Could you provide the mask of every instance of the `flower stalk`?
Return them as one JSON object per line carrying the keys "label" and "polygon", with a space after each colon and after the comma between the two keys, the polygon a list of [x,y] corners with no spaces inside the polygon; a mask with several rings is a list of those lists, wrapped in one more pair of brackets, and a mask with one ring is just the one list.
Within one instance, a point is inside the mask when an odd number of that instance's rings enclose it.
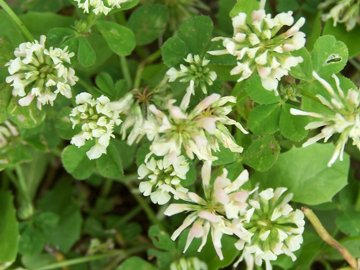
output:
{"label": "flower stalk", "polygon": [[0,0],[0,6],[8,15],[18,27],[21,31],[28,41],[33,41],[34,39],[33,35],[30,32],[26,27],[24,24],[14,12],[11,8],[4,0]]}
{"label": "flower stalk", "polygon": [[332,247],[336,249],[354,270],[359,270],[360,266],[357,261],[347,249],[331,236],[328,232],[324,227],[321,222],[316,215],[311,209],[304,207],[303,206],[302,210],[304,214],[313,226],[315,230],[318,234],[322,240]]}

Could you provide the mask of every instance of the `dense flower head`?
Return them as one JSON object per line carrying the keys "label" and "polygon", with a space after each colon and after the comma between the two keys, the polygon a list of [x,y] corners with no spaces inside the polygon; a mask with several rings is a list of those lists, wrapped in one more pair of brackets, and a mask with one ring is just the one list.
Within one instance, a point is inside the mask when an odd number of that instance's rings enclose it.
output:
{"label": "dense flower head", "polygon": [[294,261],[297,259],[293,252],[297,251],[300,247],[303,241],[302,232],[303,234],[305,224],[303,211],[296,209],[295,211],[289,204],[293,194],[286,194],[287,188],[280,188],[274,189],[270,188],[255,194],[249,201],[251,208],[248,216],[249,220],[244,226],[252,235],[251,241],[247,242],[241,239],[237,242],[236,247],[243,252],[238,262],[245,260],[247,266],[247,270],[253,270],[255,265],[260,267],[264,261],[267,270],[272,270],[271,262],[277,259],[278,256],[284,254],[290,257]]}
{"label": "dense flower head", "polygon": [[186,160],[183,156],[174,156],[168,155],[160,159],[152,157],[143,164],[139,166],[138,171],[139,179],[143,179],[140,184],[139,187],[140,192],[145,196],[150,196],[152,202],[156,204],[163,205],[170,201],[175,190],[179,192],[187,192],[187,189],[183,187],[181,181],[185,180],[187,172],[189,171],[189,166]]}
{"label": "dense flower head", "polygon": [[16,58],[11,60],[7,63],[9,75],[5,81],[13,86],[12,94],[16,97],[20,97],[19,102],[20,106],[28,106],[36,98],[38,108],[41,109],[42,105],[53,104],[59,93],[67,98],[72,98],[71,87],[75,85],[78,79],[75,75],[74,69],[70,67],[71,59],[74,55],[74,53],[69,52],[67,48],[62,49],[50,47],[46,48],[45,44],[46,40],[46,36],[41,36],[39,41],[21,43],[15,50],[14,54]]}
{"label": "dense flower head", "polygon": [[323,10],[322,18],[324,21],[329,20],[333,20],[333,24],[335,27],[338,23],[345,24],[347,31],[352,30],[358,24],[360,24],[360,0],[328,0],[320,2],[319,8]]}
{"label": "dense flower head", "polygon": [[105,154],[111,138],[116,136],[114,134],[114,127],[120,125],[121,121],[119,116],[119,112],[113,109],[112,105],[109,99],[103,95],[95,99],[91,94],[84,92],[76,95],[76,102],[77,106],[73,109],[70,115],[70,119],[74,127],[81,124],[81,132],[72,138],[71,143],[78,147],[84,146],[87,140],[95,140],[95,144],[87,153],[88,159],[96,159]]}
{"label": "dense flower head", "polygon": [[[247,13],[240,13],[232,19],[234,33],[232,38],[222,37],[215,38],[214,41],[221,40],[225,49],[208,52],[214,55],[218,55],[229,54],[235,56],[237,60],[237,66],[232,69],[231,74],[240,76],[239,81],[249,78],[253,73],[257,72],[261,79],[263,87],[267,89],[276,91],[279,81],[283,76],[288,75],[289,70],[303,61],[302,57],[292,56],[291,52],[298,50],[304,47],[305,43],[305,34],[298,30],[305,24],[305,18],[300,18],[295,24],[292,12],[281,13],[272,18],[271,14],[266,14],[264,9],[253,11],[251,18],[247,18]],[[285,27],[289,28],[285,31],[281,30]]]}
{"label": "dense flower head", "polygon": [[11,122],[7,121],[3,122],[5,123],[0,124],[0,149],[5,148],[10,143],[13,138],[18,136],[19,134],[19,133],[17,129]]}
{"label": "dense flower head", "polygon": [[187,113],[187,107],[179,107],[174,104],[176,100],[170,100],[167,105],[167,114],[153,105],[149,105],[149,116],[145,124],[145,128],[148,139],[152,142],[150,149],[152,153],[158,156],[164,156],[173,153],[180,156],[184,152],[191,160],[196,156],[201,160],[213,160],[217,158],[212,153],[220,150],[220,144],[234,152],[241,153],[243,149],[234,140],[226,125],[233,125],[240,129],[242,132],[247,133],[241,125],[227,116],[231,112],[233,104],[236,104],[236,98],[232,96],[221,97],[219,94],[212,94],[199,103],[193,110]]}
{"label": "dense flower head", "polygon": [[120,8],[122,4],[123,4],[130,1],[131,0],[73,0],[78,4],[76,5],[86,13],[88,13],[92,12],[97,15],[100,14],[108,15],[108,13],[112,10],[116,8]]}
{"label": "dense flower head", "polygon": [[179,71],[175,68],[170,68],[166,73],[169,78],[169,82],[177,81],[189,83],[189,85],[186,91],[186,94],[183,100],[184,104],[183,106],[187,106],[189,104],[191,95],[194,95],[197,88],[200,88],[204,94],[207,94],[207,87],[213,85],[213,82],[216,80],[217,76],[216,72],[211,70],[207,65],[211,62],[204,57],[202,58],[198,55],[188,54],[184,61],[188,63],[188,65],[181,64]]}
{"label": "dense flower head", "polygon": [[307,141],[302,145],[305,147],[323,139],[326,143],[334,134],[340,134],[340,135],[336,142],[336,149],[327,166],[332,166],[338,158],[343,161],[344,149],[346,144],[351,137],[354,145],[360,150],[360,89],[348,89],[346,93],[341,87],[339,78],[335,75],[332,75],[336,85],[336,90],[326,80],[322,78],[315,72],[313,72],[313,77],[321,84],[328,94],[326,97],[317,93],[316,97],[320,103],[326,107],[328,113],[324,112],[320,113],[316,112],[308,112],[296,109],[291,109],[291,113],[294,115],[300,115],[313,117],[319,120],[310,123],[304,128],[309,130],[321,128],[321,132]]}
{"label": "dense flower head", "polygon": [[190,258],[182,258],[177,261],[173,262],[170,266],[170,270],[208,270],[207,264],[196,257],[192,257]]}
{"label": "dense flower head", "polygon": [[204,198],[193,192],[184,193],[178,192],[175,194],[185,203],[176,203],[169,205],[164,214],[170,216],[184,212],[189,213],[182,224],[173,234],[171,238],[175,240],[186,228],[191,227],[188,234],[184,252],[187,250],[194,238],[201,238],[201,244],[198,249],[199,253],[205,245],[209,234],[211,235],[212,242],[216,252],[220,259],[223,259],[222,246],[221,240],[224,235],[235,235],[245,241],[249,241],[251,237],[251,233],[247,231],[239,221],[246,215],[248,208],[247,200],[251,192],[241,188],[244,183],[248,181],[248,172],[244,170],[233,183],[227,176],[228,172],[225,168],[222,174],[215,179],[213,183],[211,181],[211,162],[205,162],[202,171],[202,181],[204,193]]}

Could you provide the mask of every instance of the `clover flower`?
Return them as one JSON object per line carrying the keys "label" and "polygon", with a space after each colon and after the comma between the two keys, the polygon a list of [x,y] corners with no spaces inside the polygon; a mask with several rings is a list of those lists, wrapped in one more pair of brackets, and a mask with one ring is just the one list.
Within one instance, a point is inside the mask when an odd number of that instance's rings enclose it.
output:
{"label": "clover flower", "polygon": [[175,100],[170,100],[167,105],[167,109],[168,115],[158,109],[153,105],[149,106],[150,114],[144,126],[148,139],[153,142],[150,147],[151,152],[157,156],[164,156],[170,153],[180,155],[184,152],[191,160],[196,156],[201,160],[214,160],[213,151],[220,151],[220,144],[234,152],[241,153],[243,149],[234,140],[226,125],[234,125],[244,133],[248,133],[239,123],[231,119],[227,116],[232,110],[232,104],[236,103],[236,98],[231,96],[222,97],[218,94],[212,94],[199,103],[192,111],[186,113],[187,107],[183,108],[174,105]]}
{"label": "clover flower", "polygon": [[13,138],[18,136],[19,134],[19,133],[15,126],[10,123],[9,121],[6,121],[2,124],[0,124],[0,149],[4,148],[9,144],[12,139]]}
{"label": "clover flower", "polygon": [[[232,19],[234,33],[232,38],[224,37],[218,37],[213,39],[214,41],[221,40],[225,50],[219,50],[208,52],[213,55],[220,55],[229,54],[235,56],[237,60],[237,66],[231,70],[231,74],[240,76],[238,81],[244,80],[250,77],[253,73],[257,72],[261,79],[263,87],[269,90],[274,90],[277,94],[278,81],[284,76],[288,74],[289,70],[303,61],[302,57],[298,57],[292,56],[291,52],[298,50],[304,47],[305,43],[305,34],[298,30],[305,24],[305,18],[300,18],[294,25],[294,19],[291,11],[285,13],[281,13],[272,18],[270,14],[266,14],[264,9],[260,9],[252,13],[250,20],[245,13],[240,13]],[[285,27],[291,27],[284,32],[281,30]]]}
{"label": "clover flower", "polygon": [[111,138],[115,137],[114,132],[114,127],[120,125],[121,121],[118,113],[112,107],[109,99],[102,95],[96,99],[89,93],[84,92],[76,95],[76,102],[77,106],[73,109],[70,115],[70,119],[74,127],[81,124],[81,132],[72,138],[71,143],[72,144],[78,147],[84,146],[87,140],[95,140],[95,145],[86,153],[89,159],[96,159],[105,154]]}
{"label": "clover flower", "polygon": [[186,58],[184,59],[189,65],[186,66],[182,64],[180,66],[180,71],[174,68],[170,68],[166,73],[169,78],[169,81],[172,82],[178,80],[181,82],[189,83],[186,93],[183,99],[184,104],[180,107],[187,107],[190,102],[190,97],[195,94],[195,89],[200,88],[204,94],[207,94],[207,86],[211,86],[216,79],[218,75],[207,66],[211,62],[205,58],[201,58],[197,55],[188,54]]}
{"label": "clover flower", "polygon": [[207,264],[196,257],[193,257],[189,258],[181,258],[181,259],[177,261],[172,263],[170,266],[170,270],[208,270]]}
{"label": "clover flower", "polygon": [[132,90],[117,101],[112,102],[112,108],[116,111],[120,113],[123,120],[120,131],[123,140],[126,140],[129,145],[133,145],[135,143],[139,143],[146,134],[144,127],[149,114],[149,106],[152,104],[159,104],[160,108],[164,106],[170,98],[169,94],[167,93],[168,87],[167,83],[168,79],[164,78],[162,82],[161,81],[159,85],[152,89],[145,87],[134,89]]}
{"label": "clover flower", "polygon": [[291,109],[291,115],[309,116],[320,120],[312,122],[305,126],[305,129],[309,130],[321,128],[321,132],[304,143],[303,148],[323,139],[325,143],[334,135],[338,133],[340,135],[335,144],[336,146],[335,150],[327,166],[332,166],[338,158],[343,160],[345,146],[350,137],[354,145],[360,150],[360,116],[359,112],[360,102],[359,89],[349,89],[346,94],[341,87],[339,78],[335,75],[332,75],[336,85],[336,90],[325,80],[319,76],[316,72],[313,72],[313,76],[323,87],[329,95],[326,97],[317,93],[316,98],[327,108],[328,113],[324,112],[320,113],[316,112],[308,112],[296,109]]}
{"label": "clover flower", "polygon": [[338,23],[342,23],[346,25],[346,31],[350,31],[355,28],[356,24],[360,24],[360,0],[327,0],[320,3],[319,8],[323,10],[324,13],[321,18],[325,21],[332,19],[334,24],[332,25],[337,26]]}
{"label": "clover flower", "polygon": [[74,54],[67,51],[67,47],[63,49],[50,47],[48,50],[45,46],[46,36],[41,36],[40,41],[28,42],[20,44],[18,48],[15,49],[14,54],[16,58],[11,60],[6,64],[10,76],[6,77],[6,82],[10,84],[13,88],[12,93],[14,97],[20,97],[19,102],[20,106],[28,106],[36,98],[37,102],[37,106],[40,110],[42,106],[48,104],[52,105],[59,93],[69,99],[72,98],[71,87],[75,85],[78,79],[75,75],[74,68],[68,67]]}
{"label": "clover flower", "polygon": [[[189,170],[189,166],[186,160],[183,156],[171,156],[167,155],[162,159],[158,160],[153,157],[148,160],[138,168],[139,179],[149,179],[146,181],[142,181],[139,186],[139,190],[145,196],[150,196],[151,201],[156,204],[163,205],[170,201],[172,192],[175,190],[182,192],[187,192],[187,189],[181,185],[181,181],[185,179],[186,175]],[[176,195],[174,199],[177,199]]]}
{"label": "clover flower", "polygon": [[100,14],[108,15],[108,14],[111,10],[116,8],[120,8],[122,4],[123,4],[130,1],[131,0],[73,0],[78,4],[76,5],[86,13],[88,13],[92,12],[97,15]]}
{"label": "clover flower", "polygon": [[228,170],[224,169],[222,175],[218,176],[212,184],[210,180],[211,176],[211,162],[206,161],[202,168],[202,181],[204,193],[204,198],[193,192],[183,193],[178,191],[176,194],[184,203],[171,204],[165,211],[165,215],[170,216],[184,212],[189,213],[180,227],[175,231],[171,237],[172,240],[176,240],[181,233],[187,228],[191,226],[188,234],[184,251],[185,252],[195,238],[200,238],[202,242],[197,252],[200,252],[205,245],[209,234],[211,235],[212,243],[219,258],[223,260],[222,245],[221,240],[224,235],[235,235],[246,242],[250,240],[252,234],[243,227],[241,220],[248,214],[248,206],[247,201],[251,192],[241,189],[242,185],[248,181],[248,172],[244,170],[233,183],[227,176]]}
{"label": "clover flower", "polygon": [[286,194],[286,188],[280,188],[274,189],[270,188],[256,194],[249,200],[249,204],[253,207],[248,211],[253,213],[249,217],[249,221],[244,226],[252,235],[251,241],[247,242],[241,239],[236,243],[236,248],[243,252],[236,265],[244,259],[247,265],[247,270],[253,270],[255,265],[260,267],[264,261],[267,270],[272,270],[271,262],[277,259],[278,256],[284,254],[290,257],[294,261],[297,259],[293,252],[297,251],[300,247],[303,241],[302,234],[305,226],[304,215],[299,209],[295,210],[288,204],[292,197],[292,194]]}

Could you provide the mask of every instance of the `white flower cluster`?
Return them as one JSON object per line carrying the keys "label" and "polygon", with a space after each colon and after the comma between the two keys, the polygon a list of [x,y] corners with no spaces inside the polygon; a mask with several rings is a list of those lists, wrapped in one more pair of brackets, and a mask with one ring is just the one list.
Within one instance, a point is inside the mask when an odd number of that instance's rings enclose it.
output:
{"label": "white flower cluster", "polygon": [[200,260],[196,257],[191,257],[193,258],[181,258],[181,259],[177,261],[172,263],[170,266],[170,270],[208,270],[206,263]]}
{"label": "white flower cluster", "polygon": [[277,259],[278,255],[285,254],[295,260],[294,252],[299,249],[303,240],[302,235],[304,228],[304,214],[299,210],[295,210],[288,204],[293,195],[285,195],[286,188],[268,189],[258,193],[257,189],[249,190],[242,188],[249,178],[249,173],[245,169],[233,182],[228,178],[226,168],[212,183],[211,178],[211,162],[205,162],[202,171],[202,178],[204,197],[200,197],[197,193],[191,192],[186,193],[179,191],[175,193],[184,203],[171,203],[166,210],[165,215],[170,216],[184,212],[189,213],[182,224],[172,235],[173,240],[177,239],[184,230],[190,227],[185,247],[184,253],[195,238],[201,238],[201,243],[198,251],[200,252],[205,245],[210,234],[214,248],[219,258],[223,260],[222,245],[222,236],[227,235],[237,236],[238,240],[235,246],[242,253],[237,263],[245,259],[248,270],[254,270],[254,265],[261,266],[264,261],[267,270],[272,269],[270,262]]}
{"label": "white flower cluster", "polygon": [[245,169],[234,182],[227,178],[228,173],[226,169],[223,170],[223,174],[217,177],[212,185],[210,181],[211,175],[211,162],[205,162],[202,171],[202,180],[204,192],[204,198],[200,197],[197,193],[191,192],[185,193],[177,192],[176,195],[187,203],[173,203],[165,210],[165,215],[170,216],[184,212],[190,213],[185,219],[183,223],[173,234],[171,238],[175,241],[181,233],[187,228],[191,226],[187,239],[184,252],[187,250],[194,238],[201,238],[201,244],[198,249],[199,253],[205,245],[209,234],[211,235],[212,242],[216,252],[220,259],[223,259],[222,246],[221,240],[224,235],[235,235],[241,239],[245,239],[250,242],[251,234],[242,225],[241,218],[245,217],[248,209],[247,200],[251,192],[241,189],[242,185],[248,181],[248,173]]}
{"label": "white flower cluster", "polygon": [[181,82],[188,82],[189,84],[188,88],[186,89],[186,93],[183,99],[183,103],[180,107],[187,107],[190,102],[191,96],[195,94],[196,88],[200,88],[204,94],[207,94],[207,86],[211,86],[216,79],[218,75],[208,67],[209,61],[204,57],[202,58],[198,55],[188,54],[184,61],[190,65],[186,66],[182,64],[180,66],[180,71],[173,67],[169,69],[166,74],[169,78],[169,82],[173,82],[177,80]]}
{"label": "white flower cluster", "polygon": [[[229,54],[235,56],[237,60],[237,66],[232,69],[231,74],[240,76],[239,81],[247,79],[255,72],[259,74],[264,88],[277,92],[278,82],[283,76],[288,75],[289,70],[303,61],[302,57],[292,56],[291,52],[298,50],[304,47],[305,43],[305,34],[298,30],[305,24],[305,18],[300,18],[294,25],[294,19],[291,11],[285,13],[281,13],[272,18],[270,14],[266,14],[264,9],[253,11],[251,18],[247,18],[247,13],[240,13],[232,19],[234,34],[232,38],[222,37],[213,38],[214,41],[221,40],[225,49],[208,52],[213,55],[220,55]],[[283,27],[290,27],[287,31],[283,31]]]}
{"label": "white flower cluster", "polygon": [[122,4],[123,4],[130,1],[131,0],[74,0],[79,8],[84,10],[85,14],[86,13],[92,12],[97,15],[100,14],[108,15],[110,11],[116,8],[120,8]]}
{"label": "white flower cluster", "polygon": [[292,194],[285,194],[287,188],[281,188],[273,189],[269,188],[253,196],[249,201],[250,207],[248,217],[249,222],[244,225],[247,230],[253,234],[250,242],[240,239],[236,244],[236,248],[243,252],[236,265],[241,261],[245,260],[248,270],[253,270],[255,265],[260,266],[265,262],[266,270],[272,270],[271,261],[277,260],[278,256],[284,254],[295,261],[296,257],[293,252],[299,250],[303,241],[302,232],[303,234],[305,224],[303,212],[297,209],[295,211],[288,203],[292,198]]}
{"label": "white flower cluster", "polygon": [[75,54],[68,52],[67,48],[63,49],[50,47],[48,50],[45,45],[46,40],[46,36],[41,36],[40,41],[28,42],[20,44],[15,50],[14,54],[16,58],[7,62],[8,69],[10,76],[6,77],[6,82],[10,84],[13,88],[12,93],[14,97],[20,97],[19,102],[20,106],[28,106],[36,98],[37,102],[37,106],[40,110],[42,105],[51,104],[52,106],[59,93],[67,98],[72,98],[71,87],[75,85],[78,79],[73,68],[69,67],[70,61]]}
{"label": "white flower cluster", "polygon": [[149,179],[146,181],[142,181],[139,186],[139,190],[145,196],[150,196],[152,202],[156,204],[163,205],[169,202],[171,198],[171,194],[175,194],[175,191],[187,192],[186,188],[182,187],[181,182],[183,180],[185,180],[187,172],[189,171],[189,166],[186,160],[183,156],[172,156],[168,155],[161,159],[158,160],[152,157],[138,168],[139,179]]}
{"label": "white flower cluster", "polygon": [[111,138],[114,137],[114,127],[120,125],[121,121],[119,114],[120,112],[113,109],[109,99],[103,95],[96,99],[89,93],[84,92],[76,95],[76,102],[77,106],[73,109],[70,115],[70,119],[74,127],[81,124],[81,132],[72,138],[71,143],[78,147],[84,146],[87,140],[95,140],[95,144],[87,153],[88,159],[96,159],[105,154]]}
{"label": "white flower cluster", "polygon": [[320,3],[319,8],[323,10],[322,20],[326,21],[331,19],[333,20],[333,24],[335,27],[338,23],[342,23],[346,25],[346,31],[350,31],[355,28],[357,24],[360,24],[360,0],[325,0]]}
{"label": "white flower cluster", "polygon": [[13,138],[18,136],[19,134],[19,133],[15,126],[10,123],[9,121],[5,121],[4,123],[0,124],[0,149],[4,148],[9,144],[12,139]]}
{"label": "white flower cluster", "polygon": [[212,94],[199,103],[192,111],[186,113],[187,107],[179,107],[174,104],[176,100],[169,100],[167,107],[168,114],[161,111],[154,105],[149,105],[149,116],[145,123],[145,128],[148,139],[152,141],[150,149],[152,154],[159,156],[165,156],[169,154],[178,156],[184,154],[192,160],[195,156],[201,160],[213,160],[217,158],[212,153],[220,150],[220,144],[234,152],[240,153],[244,150],[234,140],[226,126],[231,125],[235,126],[245,133],[248,133],[239,123],[231,119],[227,115],[232,111],[232,107],[236,102],[236,98],[232,96],[221,97],[219,94]]}
{"label": "white flower cluster", "polygon": [[318,94],[316,96],[320,103],[324,105],[328,109],[328,113],[308,112],[296,109],[291,109],[290,113],[294,115],[309,116],[320,120],[308,124],[305,128],[309,130],[321,128],[321,132],[317,135],[311,138],[302,145],[305,147],[323,139],[326,143],[334,134],[340,134],[339,138],[337,139],[335,151],[328,164],[328,166],[332,166],[338,158],[343,161],[344,148],[350,137],[354,145],[360,150],[360,116],[359,112],[360,102],[360,89],[349,89],[345,92],[341,87],[339,78],[335,75],[331,75],[335,82],[336,88],[335,90],[332,86],[315,72],[313,72],[313,76],[323,87],[328,94],[325,96]]}

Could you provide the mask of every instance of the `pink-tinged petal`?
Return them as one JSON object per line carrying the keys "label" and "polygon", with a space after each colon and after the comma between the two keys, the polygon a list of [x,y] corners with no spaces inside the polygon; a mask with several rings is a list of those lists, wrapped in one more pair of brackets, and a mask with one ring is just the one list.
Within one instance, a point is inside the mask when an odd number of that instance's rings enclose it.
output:
{"label": "pink-tinged petal", "polygon": [[188,227],[197,219],[197,217],[196,213],[193,213],[186,217],[184,221],[180,227],[172,234],[171,238],[173,241],[177,239],[180,234]]}
{"label": "pink-tinged petal", "polygon": [[209,221],[213,223],[218,223],[222,221],[221,217],[218,215],[212,213],[208,211],[203,210],[202,212],[201,210],[198,214],[199,217]]}
{"label": "pink-tinged petal", "polygon": [[207,131],[208,133],[213,134],[215,133],[217,127],[216,126],[217,119],[213,117],[203,117],[205,118],[201,118],[198,122],[200,127],[201,127]]}
{"label": "pink-tinged petal", "polygon": [[207,109],[209,107],[215,102],[221,98],[222,97],[218,94],[211,94],[211,95],[207,97],[198,104],[194,109],[191,114],[195,116],[199,114],[203,111]]}
{"label": "pink-tinged petal", "polygon": [[190,211],[194,210],[194,206],[189,204],[170,204],[166,210],[165,210],[164,214],[167,216],[172,216],[186,211]]}
{"label": "pink-tinged petal", "polygon": [[211,175],[211,171],[212,161],[205,161],[202,167],[201,171],[202,183],[205,190],[206,190],[210,183]]}
{"label": "pink-tinged petal", "polygon": [[192,226],[188,234],[186,244],[184,250],[184,252],[186,252],[194,238],[200,238],[203,236],[204,232],[203,225],[202,226],[203,222],[201,220],[197,220]]}

